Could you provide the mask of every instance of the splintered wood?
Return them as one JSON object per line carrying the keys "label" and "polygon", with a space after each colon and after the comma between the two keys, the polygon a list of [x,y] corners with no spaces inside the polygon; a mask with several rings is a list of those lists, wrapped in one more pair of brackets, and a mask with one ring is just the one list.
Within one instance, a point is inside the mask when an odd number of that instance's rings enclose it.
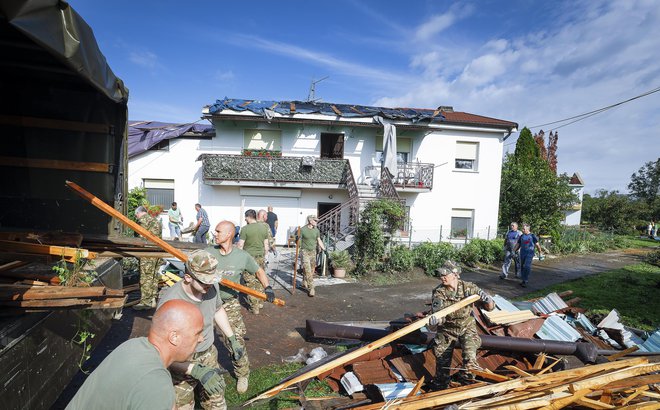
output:
{"label": "splintered wood", "polygon": [[[625,408],[660,409],[660,394],[655,393],[650,387],[658,382],[660,375],[652,374],[660,371],[660,364],[655,363],[649,364],[648,358],[640,357],[538,375],[532,375],[485,385],[479,384],[473,387],[465,386],[403,398],[386,407],[390,409],[416,409],[437,408],[454,405],[462,409],[535,409],[592,408],[596,409]],[[376,403],[356,408],[366,410],[382,409],[384,403]],[[532,368],[540,369],[542,361],[540,357]]]}

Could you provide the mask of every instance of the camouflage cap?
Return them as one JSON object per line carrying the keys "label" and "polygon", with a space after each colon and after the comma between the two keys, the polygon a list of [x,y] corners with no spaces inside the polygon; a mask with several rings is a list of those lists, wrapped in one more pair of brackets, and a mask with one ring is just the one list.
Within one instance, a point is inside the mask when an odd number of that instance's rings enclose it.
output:
{"label": "camouflage cap", "polygon": [[447,275],[451,273],[455,273],[456,275],[460,275],[461,271],[461,269],[459,265],[454,262],[450,260],[447,260],[443,265],[442,267],[436,269],[435,272],[437,276],[443,276]]}
{"label": "camouflage cap", "polygon": [[208,252],[204,250],[195,250],[190,256],[186,264],[187,270],[200,282],[207,284],[212,284],[220,282],[220,275],[216,274],[216,269],[218,262],[216,258]]}
{"label": "camouflage cap", "polygon": [[318,219],[316,215],[308,215],[307,217],[307,221],[310,222],[313,220],[318,221]]}

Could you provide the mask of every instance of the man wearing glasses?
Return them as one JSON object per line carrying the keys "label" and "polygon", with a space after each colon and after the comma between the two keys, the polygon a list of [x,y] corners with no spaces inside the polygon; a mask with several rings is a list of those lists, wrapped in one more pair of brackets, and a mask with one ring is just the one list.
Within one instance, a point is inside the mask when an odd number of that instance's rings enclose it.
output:
{"label": "man wearing glasses", "polygon": [[224,395],[225,385],[224,380],[220,373],[217,350],[214,345],[214,323],[218,326],[226,338],[231,342],[233,359],[240,360],[244,354],[244,349],[237,340],[229,322],[227,314],[224,309],[218,286],[221,277],[216,271],[218,261],[214,256],[204,250],[195,250],[186,263],[186,269],[183,280],[163,292],[159,302],[158,309],[168,300],[184,300],[197,306],[201,312],[204,320],[203,341],[197,345],[195,352],[189,361],[183,362],[174,362],[170,367],[175,388],[177,409],[194,409],[195,401],[195,392],[197,385],[201,382],[201,389],[196,389],[199,393],[199,398],[204,408],[227,409]]}

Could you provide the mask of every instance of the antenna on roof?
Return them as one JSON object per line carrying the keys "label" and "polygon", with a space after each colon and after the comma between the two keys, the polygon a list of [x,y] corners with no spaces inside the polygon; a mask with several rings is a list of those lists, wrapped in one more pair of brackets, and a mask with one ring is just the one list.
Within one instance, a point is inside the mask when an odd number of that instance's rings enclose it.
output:
{"label": "antenna on roof", "polygon": [[316,102],[322,100],[319,98],[320,99],[315,98],[315,90],[316,84],[328,78],[330,76],[326,76],[318,80],[312,80],[311,82],[309,91],[308,96],[306,102]]}

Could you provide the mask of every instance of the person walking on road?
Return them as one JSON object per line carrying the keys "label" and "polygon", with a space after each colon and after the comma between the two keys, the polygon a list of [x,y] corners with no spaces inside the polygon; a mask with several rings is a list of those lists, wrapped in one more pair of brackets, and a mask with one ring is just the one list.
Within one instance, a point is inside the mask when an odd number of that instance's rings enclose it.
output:
{"label": "person walking on road", "polygon": [[174,300],[163,304],[154,315],[147,337],[140,337],[129,339],[114,349],[88,377],[67,406],[66,410],[85,410],[98,408],[129,409],[172,409],[175,405],[175,393],[170,374],[167,369],[175,362],[182,362],[190,359],[198,344],[204,340],[203,332],[204,321],[199,309],[192,304],[181,300]]}
{"label": "person walking on road", "polygon": [[504,262],[502,266],[502,272],[500,275],[500,279],[507,279],[509,270],[512,260],[515,264],[515,274],[516,278],[520,277],[521,271],[521,267],[519,254],[513,250],[518,241],[521,233],[518,229],[518,225],[516,222],[512,222],[510,226],[510,230],[505,234],[504,249],[505,253]]}
{"label": "person walking on road", "polygon": [[266,222],[269,225],[273,239],[271,246],[271,250],[277,258],[277,251],[275,245],[275,240],[277,231],[279,224],[279,222],[277,214],[273,212],[273,206],[269,205],[267,209]]}
{"label": "person walking on road", "polygon": [[[477,331],[475,319],[472,315],[472,306],[468,305],[449,315],[439,320],[432,316],[429,321],[429,327],[431,331],[436,331],[433,350],[436,360],[436,369],[434,377],[428,385],[431,390],[441,390],[449,388],[451,363],[454,347],[458,343],[462,351],[463,363],[459,371],[458,376],[460,382],[469,382],[474,380],[474,375],[469,371],[480,369],[476,359],[477,350],[482,343]],[[482,304],[486,310],[491,311],[495,308],[494,299],[476,285],[459,279],[460,267],[448,260],[443,266],[434,271],[442,283],[432,291],[432,314],[472,295],[479,295],[481,299],[476,302]]]}
{"label": "person walking on road", "polygon": [[[272,303],[275,299],[275,295],[264,270],[258,266],[254,259],[246,252],[233,246],[233,239],[235,232],[235,225],[229,221],[222,221],[215,228],[215,235],[216,245],[207,247],[206,250],[218,259],[217,272],[225,279],[239,283],[243,270],[255,275],[264,287],[264,292],[267,297],[267,301]],[[244,337],[246,333],[246,328],[243,319],[237,291],[219,284],[220,296],[223,302],[223,307],[226,312],[234,335],[245,353],[237,360],[234,349],[227,337],[223,335],[223,342],[234,358],[232,362],[237,381],[237,390],[240,394],[247,392],[250,369],[250,364],[245,346]]]}
{"label": "person walking on road", "polygon": [[320,232],[317,226],[318,218],[314,215],[309,215],[307,218],[307,224],[300,229],[300,241],[302,252],[302,260],[304,276],[303,277],[303,287],[308,293],[309,297],[315,297],[314,280],[314,275],[316,267],[317,246],[323,251],[325,251],[325,246],[320,237]]}
{"label": "person walking on road", "polygon": [[520,250],[521,274],[521,281],[520,286],[527,287],[529,279],[531,273],[532,261],[535,253],[535,249],[538,249],[539,253],[539,258],[541,258],[542,251],[537,237],[530,230],[530,225],[526,223],[523,226],[523,232],[520,236],[514,248],[514,252]]}
{"label": "person walking on road", "polygon": [[203,209],[201,204],[198,203],[194,205],[197,212],[196,217],[196,224],[194,228],[195,233],[194,237],[193,242],[207,244],[206,235],[209,230],[210,226],[209,218],[207,212]]}
{"label": "person walking on road", "polygon": [[[257,221],[257,213],[252,209],[248,209],[245,213],[245,220],[247,224],[240,231],[240,238],[236,248],[245,250],[249,255],[253,257],[258,266],[265,271],[266,267],[265,262],[269,249],[269,243],[270,231],[268,226],[264,223]],[[243,271],[243,279],[246,285],[252,289],[263,292],[263,287],[255,275]],[[260,309],[263,305],[261,300],[253,296],[247,296],[247,302],[250,311],[254,314],[259,314]]]}
{"label": "person walking on road", "polygon": [[[158,294],[159,273],[158,269],[162,262],[161,258],[147,257],[139,257],[140,289],[141,298],[139,303],[132,308],[135,310],[146,310],[156,308],[156,301]],[[138,223],[152,234],[160,238],[162,235],[162,227],[160,219],[154,217],[149,214],[144,206],[139,206],[135,211],[135,216]]]}
{"label": "person walking on road", "polygon": [[169,222],[168,225],[170,233],[170,237],[179,240],[181,240],[182,235],[181,230],[181,225],[183,224],[183,220],[180,209],[179,210],[176,202],[172,202],[171,207],[168,211],[168,218]]}
{"label": "person walking on road", "polygon": [[185,271],[183,280],[178,282],[164,292],[159,303],[159,309],[170,300],[182,300],[197,306],[201,312],[204,319],[203,340],[197,347],[191,358],[184,362],[175,362],[169,367],[172,371],[176,395],[176,404],[178,409],[194,409],[196,391],[203,409],[226,409],[226,403],[224,395],[225,386],[218,361],[218,352],[214,344],[214,323],[219,328],[224,336],[229,340],[232,347],[233,359],[238,360],[243,356],[244,350],[236,338],[229,322],[227,314],[222,305],[218,284],[221,278],[216,271],[218,263],[217,259],[205,250],[196,250],[190,256],[185,265]]}

